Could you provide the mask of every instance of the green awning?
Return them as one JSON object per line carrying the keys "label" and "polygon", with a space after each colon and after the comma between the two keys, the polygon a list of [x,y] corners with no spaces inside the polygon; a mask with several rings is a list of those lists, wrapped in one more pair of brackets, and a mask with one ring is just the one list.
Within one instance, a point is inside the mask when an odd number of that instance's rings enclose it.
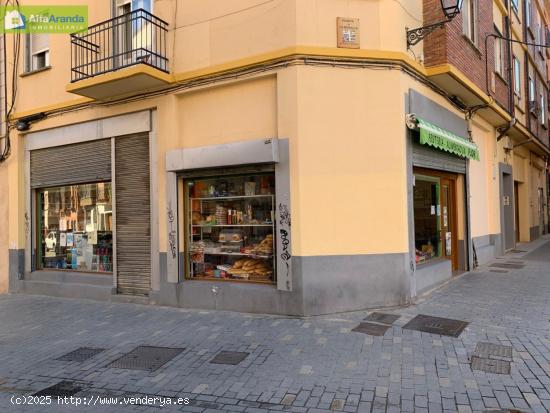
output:
{"label": "green awning", "polygon": [[477,160],[479,160],[479,151],[477,147],[474,143],[467,139],[454,134],[416,116],[417,126],[420,130],[420,144],[426,144],[431,146],[454,154],[466,158]]}

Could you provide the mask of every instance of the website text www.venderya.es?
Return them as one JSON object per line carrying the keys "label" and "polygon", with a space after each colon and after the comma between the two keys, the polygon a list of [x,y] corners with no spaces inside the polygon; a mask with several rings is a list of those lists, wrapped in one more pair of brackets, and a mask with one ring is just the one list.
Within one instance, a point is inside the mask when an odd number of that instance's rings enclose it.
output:
{"label": "website text www.venderya.es", "polygon": [[27,396],[15,395],[11,397],[11,403],[15,405],[54,405],[81,406],[136,405],[154,406],[159,407],[169,406],[188,405],[191,399],[185,398],[175,398],[156,396],[136,396],[132,397],[122,396],[105,396],[95,395],[86,397],[68,396],[63,397],[43,396]]}

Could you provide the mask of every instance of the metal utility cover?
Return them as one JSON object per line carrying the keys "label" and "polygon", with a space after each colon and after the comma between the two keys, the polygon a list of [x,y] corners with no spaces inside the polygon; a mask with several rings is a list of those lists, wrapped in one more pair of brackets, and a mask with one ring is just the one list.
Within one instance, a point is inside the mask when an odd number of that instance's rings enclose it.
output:
{"label": "metal utility cover", "polygon": [[488,373],[499,374],[510,374],[511,369],[511,365],[509,361],[500,360],[483,358],[473,356],[471,359],[471,366],[472,370],[478,370],[483,371]]}
{"label": "metal utility cover", "polygon": [[154,371],[159,368],[182,352],[185,348],[171,348],[147,346],[139,346],[130,352],[124,355],[110,364],[108,367],[113,368],[136,370],[143,370]]}
{"label": "metal utility cover", "polygon": [[389,325],[378,324],[367,322],[362,322],[352,330],[352,331],[369,335],[376,336],[383,336],[390,327]]}
{"label": "metal utility cover", "polygon": [[63,397],[69,397],[73,396],[84,389],[84,386],[73,381],[64,380],[54,385],[39,391],[32,396],[40,396]]}
{"label": "metal utility cover", "polygon": [[520,269],[522,269],[526,266],[521,264],[503,263],[494,263],[490,265],[490,267],[501,268]]}
{"label": "metal utility cover", "polygon": [[209,363],[218,364],[237,365],[243,361],[250,353],[244,352],[220,351]]}
{"label": "metal utility cover", "polygon": [[93,348],[81,347],[58,358],[55,360],[62,361],[77,362],[81,362],[85,361],[94,356],[104,351],[104,349],[97,348]]}
{"label": "metal utility cover", "polygon": [[374,312],[370,314],[363,320],[367,321],[376,322],[384,324],[391,325],[400,318],[400,315],[391,314],[385,313]]}
{"label": "metal utility cover", "polygon": [[485,342],[481,342],[477,344],[475,351],[475,355],[480,357],[491,358],[497,357],[512,359],[512,347],[503,345]]}
{"label": "metal utility cover", "polygon": [[457,338],[469,323],[464,321],[431,316],[419,314],[405,325],[402,329],[407,329],[436,334],[449,336]]}

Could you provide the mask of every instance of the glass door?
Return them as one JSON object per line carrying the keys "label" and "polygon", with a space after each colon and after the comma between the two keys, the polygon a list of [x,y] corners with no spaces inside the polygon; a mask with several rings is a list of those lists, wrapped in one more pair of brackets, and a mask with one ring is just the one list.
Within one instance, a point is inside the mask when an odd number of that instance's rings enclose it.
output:
{"label": "glass door", "polygon": [[444,256],[452,261],[453,270],[458,269],[456,251],[456,243],[457,235],[455,230],[454,207],[454,180],[443,178],[441,180],[441,238],[443,246],[442,250]]}

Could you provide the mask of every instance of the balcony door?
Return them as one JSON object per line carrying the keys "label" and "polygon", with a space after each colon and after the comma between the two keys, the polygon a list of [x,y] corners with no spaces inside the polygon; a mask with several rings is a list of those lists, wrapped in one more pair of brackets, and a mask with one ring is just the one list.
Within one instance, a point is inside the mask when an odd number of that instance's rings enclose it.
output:
{"label": "balcony door", "polygon": [[151,0],[113,0],[113,13],[115,30],[113,34],[114,68],[119,68],[131,65],[142,61],[147,62],[153,41],[153,33],[143,14],[137,11],[141,9],[151,13]]}

